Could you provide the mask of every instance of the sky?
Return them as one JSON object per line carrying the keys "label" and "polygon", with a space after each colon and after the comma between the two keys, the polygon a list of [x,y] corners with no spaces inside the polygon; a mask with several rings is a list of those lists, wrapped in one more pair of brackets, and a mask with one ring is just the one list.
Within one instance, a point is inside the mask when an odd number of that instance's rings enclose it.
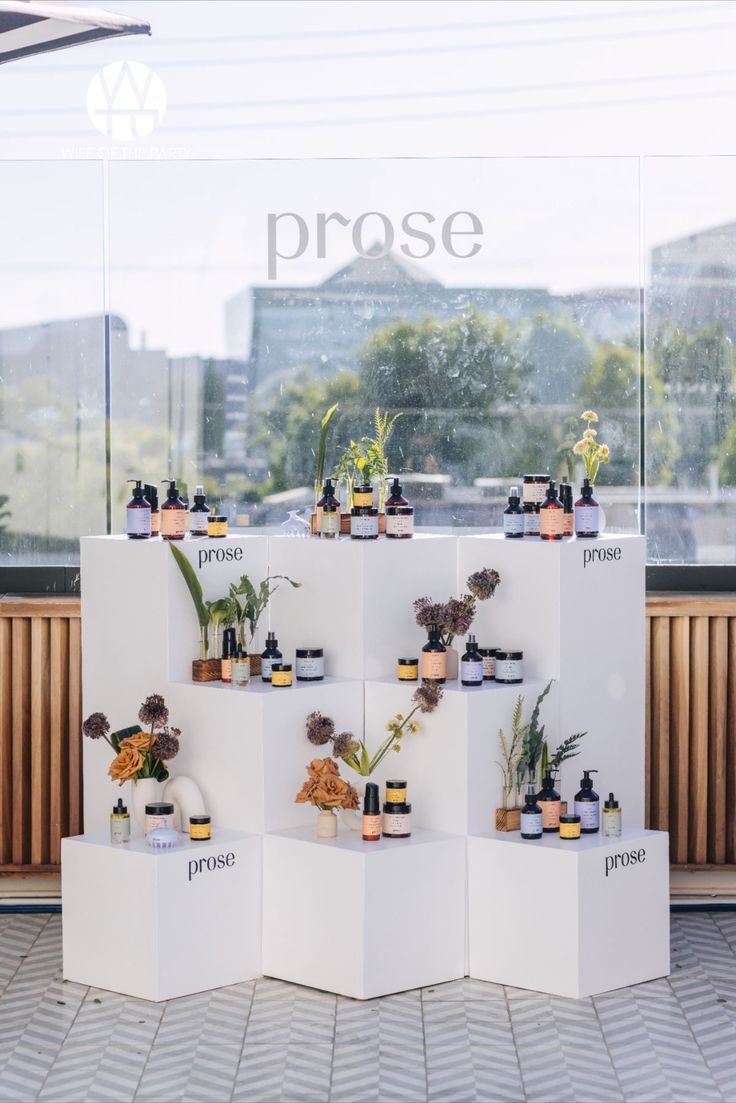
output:
{"label": "sky", "polygon": [[[98,43],[0,67],[0,212],[4,213],[0,259],[0,327],[97,311],[103,302],[130,322],[133,338],[178,354],[226,352],[225,299],[250,285],[268,283],[268,214],[298,212],[310,235],[302,257],[280,263],[276,284],[320,282],[355,253],[349,228],[332,223],[324,257],[316,256],[317,215],[337,211],[352,223],[363,212],[380,211],[398,232],[407,211],[430,212],[437,244],[424,263],[430,275],[454,285],[546,286],[556,291],[637,284],[649,245],[736,217],[736,129],[732,123],[736,92],[736,2],[649,0],[559,2],[555,0],[291,2],[262,0],[111,0],[110,8],[151,21],[153,36]],[[86,111],[88,85],[103,65],[122,60],[144,62],[164,84],[166,116],[148,140],[115,144],[95,130]],[[458,259],[443,248],[437,232],[448,215],[461,210],[475,212],[483,227],[478,255]],[[375,217],[364,224],[366,246],[381,229]]]}

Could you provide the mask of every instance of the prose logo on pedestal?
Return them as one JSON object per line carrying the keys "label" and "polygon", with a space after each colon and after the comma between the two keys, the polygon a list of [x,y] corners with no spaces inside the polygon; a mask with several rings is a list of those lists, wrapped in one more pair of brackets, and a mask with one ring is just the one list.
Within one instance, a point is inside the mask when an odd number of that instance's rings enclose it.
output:
{"label": "prose logo on pedestal", "polygon": [[622,557],[622,549],[620,546],[614,547],[602,547],[586,548],[583,552],[583,561],[584,569],[590,564],[601,562],[621,561]]}
{"label": "prose logo on pedestal", "polygon": [[646,851],[643,847],[639,849],[621,853],[606,856],[605,861],[605,876],[608,877],[611,872],[620,869],[624,869],[632,865],[643,864],[646,859]]}
{"label": "prose logo on pedestal", "polygon": [[198,567],[201,568],[207,563],[211,562],[213,559],[217,562],[236,561],[241,561],[243,557],[243,548],[240,546],[231,546],[224,548],[198,549]]}
{"label": "prose logo on pedestal", "polygon": [[203,872],[212,871],[234,866],[235,862],[235,855],[232,851],[226,854],[211,855],[190,860],[188,864],[188,879],[191,883],[193,876]]}

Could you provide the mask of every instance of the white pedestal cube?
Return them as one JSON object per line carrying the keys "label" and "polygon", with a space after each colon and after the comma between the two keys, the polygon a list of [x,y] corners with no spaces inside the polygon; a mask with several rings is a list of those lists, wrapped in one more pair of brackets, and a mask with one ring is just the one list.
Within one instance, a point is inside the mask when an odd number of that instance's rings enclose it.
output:
{"label": "white pedestal cube", "polygon": [[475,631],[480,645],[523,649],[526,678],[559,679],[559,738],[587,730],[580,756],[562,766],[561,781],[564,796],[570,799],[579,786],[582,767],[599,770],[594,785],[605,797],[612,789],[623,806],[627,824],[635,828],[644,824],[645,620],[645,540],[639,536],[605,536],[594,540],[578,539],[548,542],[536,539],[510,540],[498,535],[459,537],[459,573],[461,581],[484,565],[496,568],[503,579],[492,600],[479,603]]}
{"label": "white pedestal cube", "polygon": [[260,837],[214,829],[212,841],[192,842],[185,836],[173,851],[153,851],[142,838],[114,846],[105,835],[85,835],[62,840],[63,977],[75,982],[152,1001],[160,1001],[248,980],[261,974],[261,879],[262,845]]}
{"label": "white pedestal cube", "polygon": [[[389,778],[407,779],[414,823],[423,827],[458,834],[486,832],[495,826],[495,809],[502,806],[502,781],[497,762],[500,756],[498,733],[501,728],[510,739],[512,714],[520,694],[524,699],[523,721],[527,722],[545,683],[532,681],[513,686],[488,681],[477,687],[463,687],[456,681],[443,685],[443,697],[435,711],[427,715],[418,712],[414,718],[421,724],[419,733],[403,735],[400,752],[388,754],[371,779],[382,784]],[[411,708],[412,693],[419,684],[387,679],[366,683],[365,706],[365,737],[370,753],[374,752],[386,735],[385,724],[398,713],[407,716]],[[541,707],[540,716],[550,740],[554,741],[557,728],[557,686],[553,686]]]}
{"label": "white pedestal cube", "polygon": [[264,840],[263,967],[265,975],[363,1000],[458,978],[464,976],[466,863],[465,839],[417,829],[409,839],[363,842],[359,833],[341,829],[336,840],[317,839],[315,809],[311,827],[266,835]]}
{"label": "white pedestal cube", "polygon": [[374,679],[395,674],[397,658],[418,655],[426,640],[426,633],[417,627],[412,601],[427,594],[442,602],[457,592],[457,539],[451,536],[420,534],[409,540],[352,541],[348,536],[335,541],[301,540],[273,536],[270,541],[270,561],[272,574],[284,574],[304,584],[298,591],[282,587],[271,600],[271,626],[276,632],[283,650],[293,653],[296,647],[323,646],[327,673],[338,677]]}
{"label": "white pedestal cube", "polygon": [[468,837],[469,973],[474,978],[574,998],[585,997],[661,977],[669,974],[669,861],[667,833],[626,829],[618,839],[607,839],[598,834],[567,841],[552,833],[539,840],[522,840],[519,833]]}

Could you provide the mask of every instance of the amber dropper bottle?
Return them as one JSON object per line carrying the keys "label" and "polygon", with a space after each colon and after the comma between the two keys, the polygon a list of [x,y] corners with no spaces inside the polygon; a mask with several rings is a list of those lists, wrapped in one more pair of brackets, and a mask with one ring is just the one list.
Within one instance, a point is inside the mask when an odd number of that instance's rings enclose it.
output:
{"label": "amber dropper bottle", "polygon": [[382,824],[378,785],[368,781],[365,792],[362,822],[362,837],[364,841],[379,841],[381,837]]}
{"label": "amber dropper bottle", "polygon": [[543,540],[562,540],[564,527],[564,509],[558,498],[555,482],[550,479],[545,500],[540,507],[540,535]]}

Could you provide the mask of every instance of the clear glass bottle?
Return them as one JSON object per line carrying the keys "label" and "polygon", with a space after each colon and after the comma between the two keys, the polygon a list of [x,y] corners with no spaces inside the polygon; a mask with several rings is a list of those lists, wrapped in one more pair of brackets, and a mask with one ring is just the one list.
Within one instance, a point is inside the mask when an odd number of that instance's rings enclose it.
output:
{"label": "clear glass bottle", "polygon": [[118,798],[117,804],[113,808],[110,818],[110,837],[111,843],[116,844],[126,843],[130,840],[131,834],[131,820],[126,806],[123,805],[122,798]]}
{"label": "clear glass bottle", "polygon": [[620,804],[614,797],[614,793],[610,791],[608,800],[604,801],[604,806],[601,813],[601,833],[603,837],[614,838],[621,836],[622,830],[622,814]]}

